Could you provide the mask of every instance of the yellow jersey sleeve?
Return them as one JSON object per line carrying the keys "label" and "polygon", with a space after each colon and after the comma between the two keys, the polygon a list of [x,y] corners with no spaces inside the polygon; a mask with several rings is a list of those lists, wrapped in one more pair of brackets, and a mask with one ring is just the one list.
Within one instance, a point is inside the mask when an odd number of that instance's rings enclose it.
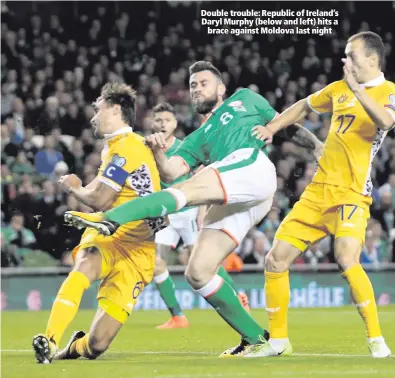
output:
{"label": "yellow jersey sleeve", "polygon": [[332,99],[334,91],[338,82],[335,82],[330,84],[321,90],[316,92],[309,96],[308,96],[307,100],[308,104],[312,110],[318,113],[325,113],[332,112],[333,108],[332,103]]}
{"label": "yellow jersey sleeve", "polygon": [[99,177],[100,181],[112,187],[115,191],[120,192],[129,176],[131,174],[142,167],[147,159],[150,160],[150,150],[139,139],[131,137],[121,138],[109,143],[106,153],[103,156],[102,164],[99,170]]}
{"label": "yellow jersey sleeve", "polygon": [[393,127],[395,127],[395,84],[391,82],[388,82],[389,84],[387,92],[385,95],[384,102],[384,106],[387,111],[392,117],[394,121]]}

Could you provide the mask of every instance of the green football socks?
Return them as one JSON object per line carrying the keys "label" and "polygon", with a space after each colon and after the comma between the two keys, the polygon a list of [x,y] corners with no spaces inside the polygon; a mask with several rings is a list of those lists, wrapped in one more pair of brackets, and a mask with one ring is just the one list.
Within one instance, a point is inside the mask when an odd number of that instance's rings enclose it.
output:
{"label": "green football socks", "polygon": [[176,197],[174,193],[178,194],[181,193],[181,197],[184,196],[182,192],[173,188],[169,190],[165,190],[132,200],[105,212],[104,215],[105,219],[111,221],[115,222],[121,225],[134,221],[150,218],[158,218],[176,212],[185,206],[185,196],[183,201]]}
{"label": "green football socks", "polygon": [[264,336],[265,331],[249,314],[244,308],[240,302],[235,291],[230,284],[217,274],[213,278],[207,285],[200,289],[195,290],[206,299],[223,319],[236,331],[242,336],[242,338],[250,344],[256,344],[260,342],[260,338]]}
{"label": "green football socks", "polygon": [[153,277],[161,297],[169,310],[172,316],[179,316],[183,315],[181,308],[176,298],[175,291],[175,286],[174,282],[172,278],[169,273],[167,269],[165,272],[155,277]]}

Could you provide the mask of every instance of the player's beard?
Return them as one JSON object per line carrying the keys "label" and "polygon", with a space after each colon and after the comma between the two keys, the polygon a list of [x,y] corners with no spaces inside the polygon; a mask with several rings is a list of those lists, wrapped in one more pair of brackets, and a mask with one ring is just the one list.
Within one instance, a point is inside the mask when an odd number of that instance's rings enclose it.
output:
{"label": "player's beard", "polygon": [[93,132],[94,136],[98,138],[102,138],[103,137],[99,131],[99,125],[98,121],[97,121],[90,123],[92,124]]}
{"label": "player's beard", "polygon": [[195,110],[198,114],[202,114],[204,115],[210,112],[214,108],[218,101],[218,99],[216,95],[211,98],[204,100],[206,101],[199,102],[195,102],[194,101],[193,106]]}

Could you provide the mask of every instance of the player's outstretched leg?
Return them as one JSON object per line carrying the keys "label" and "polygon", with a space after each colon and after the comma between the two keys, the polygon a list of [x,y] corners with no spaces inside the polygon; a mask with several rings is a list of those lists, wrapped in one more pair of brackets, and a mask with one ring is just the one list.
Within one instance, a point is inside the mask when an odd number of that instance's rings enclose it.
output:
{"label": "player's outstretched leg", "polygon": [[386,344],[381,331],[373,288],[369,278],[359,263],[359,258],[361,250],[361,245],[359,240],[349,237],[338,237],[335,242],[335,254],[337,262],[343,272],[343,277],[348,281],[353,299],[360,315],[365,323],[368,345],[369,350],[373,358],[383,358],[391,356],[391,352]]}
{"label": "player's outstretched leg", "polygon": [[262,353],[261,356],[268,356],[277,354],[270,346],[268,342],[269,336],[268,332],[261,327],[250,315],[245,309],[240,302],[235,291],[230,284],[221,277],[217,272],[218,266],[228,254],[236,248],[236,243],[225,233],[220,230],[208,229],[203,229],[195,246],[190,260],[185,273],[187,280],[194,290],[205,298],[225,321],[237,332],[241,335],[242,340],[239,345],[224,352],[220,357],[242,357],[256,349],[260,349]]}
{"label": "player's outstretched leg", "polygon": [[84,357],[90,359],[95,359],[106,351],[126,320],[128,315],[109,300],[105,299],[101,299],[99,302],[99,306],[103,307],[110,311],[113,315],[110,315],[101,308],[99,308],[94,319],[88,334],[86,334],[82,331],[78,331],[73,334],[69,342],[65,348],[57,353],[54,358],[56,360],[62,360],[77,359],[80,357]]}
{"label": "player's outstretched leg", "polygon": [[79,251],[74,268],[63,283],[54,302],[48,322],[45,334],[36,335],[33,339],[33,348],[35,352],[36,362],[46,364],[51,363],[59,346],[62,337],[65,331],[77,313],[83,294],[90,284],[98,278],[101,270],[101,257],[99,252],[93,248]]}
{"label": "player's outstretched leg", "polygon": [[288,335],[288,309],[290,298],[289,267],[295,259],[302,251],[283,240],[275,240],[274,244],[265,259],[265,284],[266,308],[269,320],[270,344],[280,355],[292,355],[292,347]]}
{"label": "player's outstretched leg", "polygon": [[168,309],[171,314],[171,318],[165,323],[156,328],[161,329],[187,328],[189,324],[188,320],[182,311],[175,294],[175,287],[174,282],[168,271],[166,262],[162,258],[161,256],[164,250],[171,247],[163,245],[157,245],[157,251],[155,264],[154,281],[161,296]]}
{"label": "player's outstretched leg", "polygon": [[70,224],[78,228],[93,227],[100,233],[106,235],[110,235],[114,233],[119,225],[142,219],[159,217],[176,212],[186,205],[186,198],[182,191],[172,188],[145,196],[123,204],[106,212],[90,213],[90,214],[73,211],[69,211],[65,213],[65,221]]}
{"label": "player's outstretched leg", "polygon": [[69,211],[65,213],[65,222],[79,228],[91,227],[96,229],[100,233],[106,235],[110,235],[114,233],[119,225],[142,219],[161,217],[178,211],[188,205],[222,204],[225,200],[225,195],[215,170],[209,167],[205,167],[202,171],[179,185],[178,188],[170,188],[130,201],[103,213],[85,213]]}

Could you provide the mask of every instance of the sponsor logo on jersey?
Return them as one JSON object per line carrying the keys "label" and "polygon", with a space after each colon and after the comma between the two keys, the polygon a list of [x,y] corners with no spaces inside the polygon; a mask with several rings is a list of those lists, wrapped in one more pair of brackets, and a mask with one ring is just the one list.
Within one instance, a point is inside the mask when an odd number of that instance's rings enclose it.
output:
{"label": "sponsor logo on jersey", "polygon": [[347,105],[347,107],[354,107],[356,103],[357,99],[356,97],[352,98],[351,100]]}
{"label": "sponsor logo on jersey", "polygon": [[346,101],[348,97],[346,94],[343,94],[343,95],[339,97],[338,102],[338,103],[342,103]]}
{"label": "sponsor logo on jersey", "polygon": [[235,107],[243,105],[242,101],[238,100],[236,101],[234,101],[228,104],[228,106],[233,107]]}
{"label": "sponsor logo on jersey", "polygon": [[115,165],[119,167],[123,167],[126,163],[126,159],[122,157],[121,157],[117,154],[115,154],[112,158],[112,163]]}

